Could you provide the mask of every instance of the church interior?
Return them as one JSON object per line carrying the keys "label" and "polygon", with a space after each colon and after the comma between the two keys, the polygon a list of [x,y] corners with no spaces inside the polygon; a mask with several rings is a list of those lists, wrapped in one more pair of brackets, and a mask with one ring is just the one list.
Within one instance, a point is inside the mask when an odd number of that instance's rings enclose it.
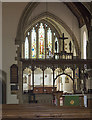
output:
{"label": "church interior", "polygon": [[28,2],[2,2],[2,68],[0,71],[0,86],[2,83],[2,97],[0,103],[2,103],[0,110],[2,120],[20,120],[24,119],[33,120],[41,119],[43,120],[47,119],[62,120],[71,120],[84,119],[91,120],[92,104],[92,45],[92,2]]}

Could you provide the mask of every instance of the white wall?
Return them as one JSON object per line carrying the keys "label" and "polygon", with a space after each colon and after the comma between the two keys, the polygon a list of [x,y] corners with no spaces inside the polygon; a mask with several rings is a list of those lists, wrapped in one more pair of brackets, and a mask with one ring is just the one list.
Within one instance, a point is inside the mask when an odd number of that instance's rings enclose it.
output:
{"label": "white wall", "polygon": [[15,41],[16,34],[17,30],[18,23],[23,10],[27,3],[14,3],[8,2],[10,3],[6,2],[8,3],[2,3],[2,22],[3,20],[2,27],[2,40],[3,38],[2,44],[3,56],[2,54],[3,62],[3,67],[2,67],[5,72],[6,72],[7,76],[7,101],[8,105],[10,103],[18,103],[17,96],[15,95],[11,95],[10,88],[10,66],[15,63],[16,50]]}

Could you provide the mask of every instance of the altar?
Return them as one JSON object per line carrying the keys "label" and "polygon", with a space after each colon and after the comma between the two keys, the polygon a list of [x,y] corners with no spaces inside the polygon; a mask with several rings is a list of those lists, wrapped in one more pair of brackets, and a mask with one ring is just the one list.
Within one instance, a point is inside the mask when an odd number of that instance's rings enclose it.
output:
{"label": "altar", "polygon": [[64,103],[63,106],[83,106],[84,105],[83,102],[83,95],[63,95],[63,99]]}
{"label": "altar", "polygon": [[[67,95],[61,95],[59,94],[59,95],[55,95],[55,102],[54,103],[56,106],[67,106],[68,107],[68,106],[74,106],[77,107],[78,105],[79,107],[87,107],[87,96],[86,95],[82,95],[82,94],[70,94],[70,95],[67,94]],[[58,98],[57,96],[59,96]],[[58,94],[58,93],[57,93]]]}

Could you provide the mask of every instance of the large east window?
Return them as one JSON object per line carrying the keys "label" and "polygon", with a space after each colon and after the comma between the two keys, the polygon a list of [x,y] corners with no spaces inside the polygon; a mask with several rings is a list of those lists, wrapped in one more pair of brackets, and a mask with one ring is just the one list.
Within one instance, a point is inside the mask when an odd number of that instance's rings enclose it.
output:
{"label": "large east window", "polygon": [[[31,58],[32,59],[41,59],[52,58],[54,54],[54,53],[59,52],[59,44],[57,31],[56,33],[55,30],[53,30],[50,26],[46,24],[41,22],[42,23],[38,23],[32,27],[31,28],[27,33],[26,31],[25,43],[22,45],[24,45],[23,54],[23,58],[27,59]],[[56,43],[57,41],[57,45]]]}

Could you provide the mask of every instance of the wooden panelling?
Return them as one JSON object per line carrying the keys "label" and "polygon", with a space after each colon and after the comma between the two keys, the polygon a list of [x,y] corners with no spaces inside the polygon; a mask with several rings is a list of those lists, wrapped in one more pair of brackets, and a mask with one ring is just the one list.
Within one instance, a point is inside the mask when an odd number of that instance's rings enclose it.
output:
{"label": "wooden panelling", "polygon": [[13,64],[10,68],[10,83],[18,83],[18,69],[17,65]]}

